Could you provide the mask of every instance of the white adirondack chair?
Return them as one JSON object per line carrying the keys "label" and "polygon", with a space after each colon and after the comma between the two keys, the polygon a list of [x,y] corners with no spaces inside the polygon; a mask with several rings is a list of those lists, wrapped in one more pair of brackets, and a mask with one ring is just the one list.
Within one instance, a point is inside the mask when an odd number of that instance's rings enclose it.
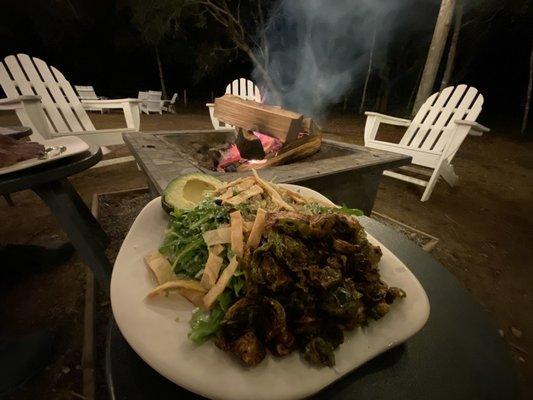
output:
{"label": "white adirondack chair", "polygon": [[174,93],[171,99],[172,100],[164,100],[163,103],[162,110],[166,112],[173,113],[175,113],[176,112],[175,107],[175,103],[177,99],[178,94],[176,93]]}
{"label": "white adirondack chair", "polygon": [[142,101],[141,107],[141,111],[146,114],[155,113],[162,114],[164,100],[161,99],[162,95],[162,91],[153,91],[139,91],[138,95],[140,100]]}
{"label": "white adirondack chair", "polygon": [[[54,137],[66,135],[75,135],[80,137],[88,143],[103,146],[123,143],[122,132],[133,131],[139,131],[140,124],[139,107],[139,101],[135,99],[89,100],[80,101],[71,85],[55,67],[49,67],[43,60],[36,58],[32,58],[24,54],[6,57],[0,64],[0,83],[8,99],[0,99],[0,110],[14,110],[22,124],[31,127],[33,132],[32,136],[37,140],[49,139]],[[123,109],[128,128],[96,130],[83,105],[113,109]]]}
{"label": "white adirondack chair", "polygon": [[[483,98],[476,88],[461,85],[456,87],[446,87],[441,93],[436,93],[429,97],[412,120],[397,118],[373,112],[366,112],[367,117],[364,134],[365,146],[408,155],[412,157],[412,163],[429,169],[422,169],[411,167],[401,167],[399,170],[413,172],[428,176],[430,180],[420,179],[400,172],[384,171],[385,175],[426,187],[420,201],[428,200],[440,175],[449,185],[454,186],[459,178],[453,170],[452,160],[464,140],[468,134],[479,136],[490,130],[475,121],[482,110]],[[407,130],[398,144],[377,140],[376,136],[380,123],[392,125],[405,126]]]}
{"label": "white adirondack chair", "polygon": [[[93,87],[94,86],[87,86],[73,85],[76,91],[80,100],[93,100],[108,99],[105,97],[101,97],[97,96]],[[104,112],[104,108],[84,105],[85,111],[98,111],[103,114]]]}
{"label": "white adirondack chair", "polygon": [[[239,78],[227,85],[225,92],[227,94],[232,94],[240,97],[244,99],[253,100],[257,102],[262,102],[260,93],[259,88],[255,85],[253,81],[243,78]],[[214,117],[214,103],[207,103],[206,106],[208,107],[211,119],[213,125],[216,130],[220,130],[232,128],[232,126],[224,123],[221,123],[218,119]]]}

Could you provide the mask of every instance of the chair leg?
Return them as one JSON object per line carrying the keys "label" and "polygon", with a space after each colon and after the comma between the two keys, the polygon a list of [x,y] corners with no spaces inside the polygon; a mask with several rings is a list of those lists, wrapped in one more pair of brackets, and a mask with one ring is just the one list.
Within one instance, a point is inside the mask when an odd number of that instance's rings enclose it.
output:
{"label": "chair leg", "polygon": [[447,183],[451,186],[455,186],[459,179],[454,170],[453,165],[450,164],[446,162],[444,162],[441,166],[440,170],[440,174]]}
{"label": "chair leg", "polygon": [[440,175],[441,165],[439,165],[433,172],[433,173],[430,178],[422,196],[421,199],[422,202],[428,201],[436,184]]}

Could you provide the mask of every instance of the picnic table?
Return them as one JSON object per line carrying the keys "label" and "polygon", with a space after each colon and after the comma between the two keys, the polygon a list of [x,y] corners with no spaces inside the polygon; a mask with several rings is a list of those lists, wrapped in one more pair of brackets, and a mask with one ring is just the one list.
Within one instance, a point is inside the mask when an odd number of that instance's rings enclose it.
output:
{"label": "picnic table", "polygon": [[[431,255],[395,231],[370,218],[361,217],[361,221],[366,230],[394,253],[416,276],[428,295],[431,309],[429,319],[425,327],[407,342],[388,351],[370,361],[317,394],[313,399],[359,400],[372,399],[439,399],[448,400],[495,399],[513,399],[518,397],[517,381],[512,360],[497,329],[488,314],[442,265],[437,262]],[[138,400],[152,398],[200,399],[200,397],[168,381],[145,363],[126,342],[112,318],[109,327],[106,351],[106,375],[110,398],[120,400]]]}

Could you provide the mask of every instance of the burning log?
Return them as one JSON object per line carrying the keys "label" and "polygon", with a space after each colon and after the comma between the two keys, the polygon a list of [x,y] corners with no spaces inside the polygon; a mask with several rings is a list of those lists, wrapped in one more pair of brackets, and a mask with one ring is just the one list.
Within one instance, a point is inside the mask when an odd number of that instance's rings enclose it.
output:
{"label": "burning log", "polygon": [[259,103],[249,100],[245,100],[233,95],[226,95],[215,99],[214,116],[221,121],[246,130],[260,132],[277,138],[284,143],[290,142],[297,139],[301,129],[303,118],[302,114]]}
{"label": "burning log", "polygon": [[290,111],[242,99],[232,95],[226,95],[215,100],[214,114],[220,121],[236,126],[237,138],[235,144],[231,145],[221,158],[217,170],[234,171],[244,171],[252,169],[258,169],[293,162],[310,156],[320,150],[322,136],[318,127],[310,118],[305,118],[300,114]]}
{"label": "burning log", "polygon": [[241,128],[238,128],[237,138],[235,143],[239,150],[241,157],[247,159],[263,159],[266,155],[261,142],[259,138],[254,135],[252,131],[246,131]]}
{"label": "burning log", "polygon": [[282,148],[278,153],[270,158],[267,157],[264,162],[260,163],[257,162],[253,163],[243,163],[237,167],[237,171],[241,172],[253,169],[260,169],[264,168],[296,161],[306,158],[316,153],[320,149],[322,137],[318,134],[314,134],[312,135],[307,135]]}

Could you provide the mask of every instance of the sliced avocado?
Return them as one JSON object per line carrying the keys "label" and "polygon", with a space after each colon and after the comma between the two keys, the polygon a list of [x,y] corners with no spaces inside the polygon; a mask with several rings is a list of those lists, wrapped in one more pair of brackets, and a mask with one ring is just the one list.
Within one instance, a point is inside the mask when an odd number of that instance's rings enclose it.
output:
{"label": "sliced avocado", "polygon": [[174,179],[169,183],[164,191],[162,198],[162,205],[166,212],[171,212],[175,209],[190,209],[195,207],[207,191],[211,191],[216,189],[222,185],[222,182],[212,176],[195,172],[194,174],[183,175]]}

